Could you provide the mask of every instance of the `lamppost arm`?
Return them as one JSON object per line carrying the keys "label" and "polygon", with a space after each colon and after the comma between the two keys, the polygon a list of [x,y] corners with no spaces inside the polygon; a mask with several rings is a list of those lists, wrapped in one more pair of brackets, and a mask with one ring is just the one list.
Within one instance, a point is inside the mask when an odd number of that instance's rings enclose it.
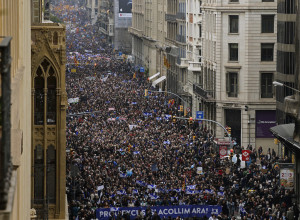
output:
{"label": "lamppost arm", "polygon": [[273,81],[273,85],[276,86],[286,87],[295,91],[299,93],[300,93],[300,90],[298,90],[294,88],[279,82],[275,81]]}
{"label": "lamppost arm", "polygon": [[183,99],[183,98],[176,94],[168,91],[160,91],[148,90],[148,92],[152,92],[156,93],[154,92],[159,93],[166,93],[171,94],[177,97],[185,103],[187,102]]}
{"label": "lamppost arm", "polygon": [[[220,123],[216,121],[208,119],[194,119],[192,120],[201,121],[205,121],[212,122],[218,125],[222,128],[223,128],[223,129],[227,134],[229,138],[230,144],[231,149],[232,147],[232,138],[231,136],[224,126]],[[189,118],[181,117],[174,117],[176,118],[185,120],[189,120]]]}

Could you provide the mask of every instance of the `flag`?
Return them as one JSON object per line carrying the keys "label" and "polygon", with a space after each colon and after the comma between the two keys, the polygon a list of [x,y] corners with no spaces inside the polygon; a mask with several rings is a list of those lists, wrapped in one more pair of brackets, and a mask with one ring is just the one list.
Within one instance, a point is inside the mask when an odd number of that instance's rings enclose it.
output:
{"label": "flag", "polygon": [[111,207],[110,210],[111,212],[115,212],[119,211],[119,208],[117,207]]}
{"label": "flag", "polygon": [[138,194],[138,190],[137,189],[133,189],[132,194]]}
{"label": "flag", "polygon": [[223,197],[224,196],[224,192],[218,192],[218,194],[217,192],[218,196]]}
{"label": "flag", "polygon": [[173,191],[177,192],[177,193],[181,192],[181,189],[173,189]]}
{"label": "flag", "polygon": [[148,185],[144,182],[139,180],[136,180],[136,184],[140,185],[141,186],[146,186]]}
{"label": "flag", "polygon": [[126,195],[126,191],[124,189],[122,190],[118,190],[117,193],[119,195]]}
{"label": "flag", "polygon": [[132,168],[131,170],[127,170],[126,173],[127,178],[128,177],[132,176],[133,172],[132,173]]}
{"label": "flag", "polygon": [[205,193],[213,194],[213,190],[209,189],[205,189]]}
{"label": "flag", "polygon": [[182,185],[182,191],[185,191],[186,180],[186,176],[185,179]]}
{"label": "flag", "polygon": [[187,189],[192,190],[194,190],[196,187],[196,185],[189,185],[188,184]]}
{"label": "flag", "polygon": [[156,185],[150,185],[150,184],[146,187],[150,189],[156,188]]}
{"label": "flag", "polygon": [[125,178],[126,176],[126,174],[122,173],[121,173],[118,175],[122,178]]}
{"label": "flag", "polygon": [[140,154],[140,151],[134,151],[133,154],[136,154],[134,155],[139,154]]}
{"label": "flag", "polygon": [[184,192],[187,194],[195,194],[195,191],[193,190],[188,189]]}
{"label": "flag", "polygon": [[130,143],[128,146],[128,151],[130,154],[132,146]]}
{"label": "flag", "polygon": [[97,191],[102,191],[100,190],[104,189],[104,185],[99,186],[97,187]]}
{"label": "flag", "polygon": [[79,63],[76,57],[76,55],[74,55],[74,62],[76,66],[77,67]]}
{"label": "flag", "polygon": [[149,197],[153,200],[155,200],[159,198],[159,196],[154,194],[149,194]]}

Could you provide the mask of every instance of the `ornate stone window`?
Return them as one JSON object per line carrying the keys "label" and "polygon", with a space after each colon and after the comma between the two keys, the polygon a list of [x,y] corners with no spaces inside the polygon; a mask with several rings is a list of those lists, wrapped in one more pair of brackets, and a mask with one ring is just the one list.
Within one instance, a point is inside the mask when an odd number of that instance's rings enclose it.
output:
{"label": "ornate stone window", "polygon": [[47,125],[52,125],[56,124],[56,84],[57,82],[55,70],[48,60],[45,58],[42,62],[37,69],[35,78],[34,79],[34,86],[35,90],[34,95],[34,125],[44,125],[44,123],[49,124]]}

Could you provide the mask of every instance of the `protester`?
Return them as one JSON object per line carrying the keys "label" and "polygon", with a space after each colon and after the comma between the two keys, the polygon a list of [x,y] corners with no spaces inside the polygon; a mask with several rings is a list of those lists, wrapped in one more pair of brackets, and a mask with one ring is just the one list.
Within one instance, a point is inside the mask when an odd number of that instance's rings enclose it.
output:
{"label": "protester", "polygon": [[[134,70],[133,65],[114,52],[112,46],[104,40],[97,27],[92,25],[84,8],[68,1],[54,3],[53,13],[67,23],[67,63],[66,80],[69,103],[67,111],[67,189],[70,219],[96,219],[96,208],[148,206],[147,212],[138,214],[137,219],[162,219],[155,213],[151,213],[150,206],[191,205],[218,205],[222,207],[221,216],[211,216],[210,219],[233,219],[238,215],[247,219],[273,218],[278,219],[287,215],[288,219],[299,213],[297,206],[292,203],[293,190],[288,190],[279,185],[279,169],[273,165],[279,160],[274,150],[265,155],[261,147],[257,150],[249,146],[251,162],[247,167],[241,169],[241,162],[238,157],[237,163],[233,163],[229,158],[221,159],[213,142],[214,133],[200,122],[189,124],[187,120],[171,120],[173,115],[183,115],[178,110],[178,102],[169,99],[164,93],[151,93],[145,98],[145,89],[154,90],[144,74]],[[235,146],[236,153],[240,154],[243,147]],[[117,219],[128,219],[119,212]]]}

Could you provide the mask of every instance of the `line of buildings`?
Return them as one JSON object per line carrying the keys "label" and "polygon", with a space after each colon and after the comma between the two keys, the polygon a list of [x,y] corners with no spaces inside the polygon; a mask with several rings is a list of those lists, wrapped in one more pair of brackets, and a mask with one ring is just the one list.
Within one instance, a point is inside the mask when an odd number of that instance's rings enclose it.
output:
{"label": "line of buildings", "polygon": [[67,97],[65,85],[66,43],[66,30],[64,25],[50,21],[50,0],[0,0],[0,85],[1,89],[0,102],[0,220],[6,220],[13,219],[18,220],[27,219],[68,219],[68,213],[66,191],[66,118]]}
{"label": "line of buildings", "polygon": [[[157,86],[163,90],[175,93],[183,98],[185,107],[194,119],[200,110],[204,113],[204,118],[216,121],[231,129],[231,135],[240,146],[252,146],[256,148],[262,147],[265,153],[269,148],[274,149],[280,156],[289,158],[296,163],[296,184],[295,188],[299,199],[300,186],[299,181],[300,166],[297,162],[300,147],[299,84],[299,21],[299,0],[132,0],[132,25],[127,28],[132,37],[132,54],[137,71],[142,67],[153,82],[153,86]],[[100,0],[99,15],[100,29],[113,45],[117,34],[114,26],[120,0]],[[215,132],[215,136],[221,138],[225,135],[223,129],[214,123],[203,123],[205,127]],[[123,51],[115,44],[115,50]]]}

